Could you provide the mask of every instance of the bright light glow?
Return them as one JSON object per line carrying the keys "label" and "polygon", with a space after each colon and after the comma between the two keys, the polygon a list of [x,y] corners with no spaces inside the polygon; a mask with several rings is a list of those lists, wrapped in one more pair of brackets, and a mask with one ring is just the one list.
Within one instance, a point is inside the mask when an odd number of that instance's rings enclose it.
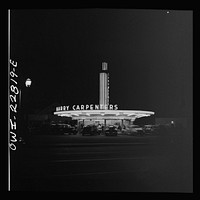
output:
{"label": "bright light glow", "polygon": [[62,114],[59,116],[64,117],[71,117],[71,115],[67,114]]}
{"label": "bright light glow", "polygon": [[99,104],[101,104],[105,106],[105,105],[109,105],[109,75],[106,71],[107,69],[107,63],[103,62],[102,65],[102,70],[106,72],[102,72],[100,74],[100,82],[99,84],[100,88],[99,93],[100,91],[99,98]]}
{"label": "bright light glow", "polygon": [[107,70],[107,64],[108,63],[104,62],[102,64],[102,70]]}
{"label": "bright light glow", "polygon": [[127,114],[127,116],[131,116],[135,114],[133,113],[129,113],[131,114]]}
{"label": "bright light glow", "polygon": [[58,111],[54,112],[55,115],[59,115],[72,116],[72,119],[81,119],[85,118],[90,119],[111,119],[127,119],[131,120],[133,119],[142,117],[147,116],[154,115],[155,113],[151,111],[147,111],[129,110],[104,110],[102,113],[102,110],[84,110],[84,112],[81,112],[77,110],[73,110],[69,111],[68,110],[64,111]]}
{"label": "bright light glow", "polygon": [[99,104],[106,105],[108,105],[108,74],[106,73],[100,73],[100,84],[99,82],[100,86],[100,93],[99,100]]}
{"label": "bright light glow", "polygon": [[79,115],[80,114],[72,113],[72,115],[79,116]]}
{"label": "bright light glow", "polygon": [[28,78],[25,83],[26,87],[30,87],[32,82],[30,78]]}

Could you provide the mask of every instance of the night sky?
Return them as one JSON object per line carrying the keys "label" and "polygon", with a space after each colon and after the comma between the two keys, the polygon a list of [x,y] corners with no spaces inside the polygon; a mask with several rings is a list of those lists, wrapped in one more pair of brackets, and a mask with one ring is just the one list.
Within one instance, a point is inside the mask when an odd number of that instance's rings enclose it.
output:
{"label": "night sky", "polygon": [[92,8],[86,9],[24,10],[11,10],[11,59],[18,61],[18,69],[19,79],[23,80],[29,77],[32,81],[32,85],[29,91],[30,107],[34,110],[45,108],[45,107],[57,102],[64,105],[83,104],[99,104],[99,74],[102,62],[107,62],[110,75],[110,104],[118,104],[119,109],[130,109],[155,111],[157,117],[185,117],[191,115],[192,109],[192,82],[193,60],[193,42],[192,11],[172,10],[167,13],[167,10],[133,9],[108,9]]}

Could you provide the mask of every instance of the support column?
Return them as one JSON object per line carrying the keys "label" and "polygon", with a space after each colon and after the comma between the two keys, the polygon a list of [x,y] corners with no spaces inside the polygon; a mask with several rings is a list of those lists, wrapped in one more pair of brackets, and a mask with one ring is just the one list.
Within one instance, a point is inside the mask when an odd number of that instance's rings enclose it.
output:
{"label": "support column", "polygon": [[77,134],[80,134],[81,130],[81,124],[80,120],[78,120],[77,127]]}
{"label": "support column", "polygon": [[124,124],[123,123],[123,119],[121,120],[122,126],[122,128]]}
{"label": "support column", "polygon": [[105,133],[106,127],[106,119],[104,119],[104,128],[103,132]]}

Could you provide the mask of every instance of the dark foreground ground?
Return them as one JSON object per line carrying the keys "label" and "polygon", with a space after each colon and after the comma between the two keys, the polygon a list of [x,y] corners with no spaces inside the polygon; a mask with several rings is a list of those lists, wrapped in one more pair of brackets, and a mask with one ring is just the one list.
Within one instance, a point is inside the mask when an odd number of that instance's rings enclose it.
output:
{"label": "dark foreground ground", "polygon": [[11,163],[11,191],[69,191],[79,192],[83,191],[118,192],[178,192],[189,193],[193,191],[193,175],[192,142],[192,137],[187,137],[187,132],[182,135],[174,136],[146,136],[142,137],[130,136],[119,136],[115,137],[97,136],[71,136],[63,135],[59,136],[37,135],[30,135],[26,145],[20,145],[12,156]]}

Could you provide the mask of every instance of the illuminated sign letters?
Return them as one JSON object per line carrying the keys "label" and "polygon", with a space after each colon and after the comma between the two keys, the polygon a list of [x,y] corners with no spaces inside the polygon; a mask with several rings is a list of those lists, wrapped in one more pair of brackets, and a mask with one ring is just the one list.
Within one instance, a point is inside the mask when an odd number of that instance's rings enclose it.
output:
{"label": "illuminated sign letters", "polygon": [[73,105],[70,110],[70,106],[69,105],[67,106],[62,106],[56,107],[56,108],[57,113],[58,111],[62,111],[77,110],[118,110],[118,106],[117,104],[113,105],[112,104],[106,105],[101,104],[99,105],[89,104],[91,105],[85,104],[87,105]]}

